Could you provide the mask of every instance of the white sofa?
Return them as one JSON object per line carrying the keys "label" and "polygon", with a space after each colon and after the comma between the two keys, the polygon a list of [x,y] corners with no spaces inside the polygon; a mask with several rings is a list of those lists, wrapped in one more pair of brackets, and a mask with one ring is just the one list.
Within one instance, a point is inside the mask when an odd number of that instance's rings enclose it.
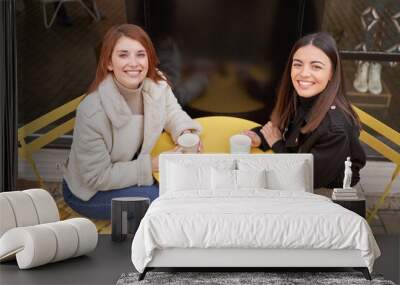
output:
{"label": "white sofa", "polygon": [[60,221],[58,210],[55,202],[51,195],[45,190],[41,189],[28,189],[30,190],[6,192],[0,193],[0,262],[16,259],[20,269],[26,269],[82,255],[94,250],[97,244],[98,236],[95,225],[89,220],[84,218],[77,218]]}

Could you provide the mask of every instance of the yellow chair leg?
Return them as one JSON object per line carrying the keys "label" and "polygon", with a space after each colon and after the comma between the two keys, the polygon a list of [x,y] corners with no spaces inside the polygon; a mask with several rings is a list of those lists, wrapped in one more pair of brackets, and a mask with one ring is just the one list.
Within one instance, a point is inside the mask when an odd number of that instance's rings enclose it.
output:
{"label": "yellow chair leg", "polygon": [[46,189],[46,187],[44,183],[44,181],[40,174],[38,170],[35,162],[31,154],[28,154],[27,157],[27,159],[33,170],[36,177],[37,177],[39,184],[40,188],[45,189]]}

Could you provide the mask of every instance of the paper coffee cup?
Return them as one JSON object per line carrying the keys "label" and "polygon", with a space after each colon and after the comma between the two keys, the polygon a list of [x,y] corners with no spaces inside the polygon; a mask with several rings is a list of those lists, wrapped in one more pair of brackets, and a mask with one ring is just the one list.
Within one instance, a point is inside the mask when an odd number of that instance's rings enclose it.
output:
{"label": "paper coffee cup", "polygon": [[185,153],[197,153],[198,151],[198,145],[200,141],[199,135],[191,133],[187,133],[180,136],[177,140],[178,145],[182,148],[182,152]]}
{"label": "paper coffee cup", "polygon": [[251,147],[251,140],[248,136],[239,134],[238,134],[230,137],[230,153],[234,154],[235,153],[241,153],[246,154],[250,153]]}

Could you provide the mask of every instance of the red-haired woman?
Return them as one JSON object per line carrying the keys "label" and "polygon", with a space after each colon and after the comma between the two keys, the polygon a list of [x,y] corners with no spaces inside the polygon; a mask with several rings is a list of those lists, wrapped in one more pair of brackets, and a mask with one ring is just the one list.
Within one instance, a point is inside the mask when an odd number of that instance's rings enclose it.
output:
{"label": "red-haired woman", "polygon": [[252,146],[266,150],[270,148],[277,153],[312,153],[314,157],[314,188],[327,188],[342,187],[344,175],[344,163],[347,157],[351,157],[352,165],[352,187],[360,180],[359,172],[366,162],[365,153],[359,141],[360,121],[345,95],[344,84],[340,59],[335,40],[327,33],[322,32],[306,36],[297,41],[291,51],[281,82],[277,97],[277,102],[272,113],[271,120],[263,127],[244,132],[252,139]]}
{"label": "red-haired woman", "polygon": [[185,132],[200,132],[200,126],[185,113],[177,102],[166,79],[156,68],[159,62],[151,40],[144,30],[135,25],[125,24],[111,28],[105,35],[101,50],[95,78],[88,91],[88,96],[80,103],[77,112],[72,145],[64,176],[63,191],[65,201],[71,208],[88,217],[109,220],[111,199],[117,197],[136,196],[149,197],[151,201],[158,197],[158,186],[153,184],[152,170],[158,170],[158,157],[151,158],[150,152],[164,128],[176,140],[179,135]]}

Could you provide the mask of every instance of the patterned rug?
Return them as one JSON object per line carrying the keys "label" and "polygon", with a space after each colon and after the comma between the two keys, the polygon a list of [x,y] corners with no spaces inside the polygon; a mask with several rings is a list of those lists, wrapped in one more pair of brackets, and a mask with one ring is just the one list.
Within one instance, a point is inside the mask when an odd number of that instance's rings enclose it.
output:
{"label": "patterned rug", "polygon": [[144,280],[138,281],[139,273],[132,273],[122,274],[115,285],[134,285],[157,284],[161,285],[165,284],[176,285],[192,284],[235,285],[259,284],[274,285],[322,284],[333,285],[356,285],[360,284],[377,285],[395,285],[393,281],[386,280],[380,275],[372,275],[373,281],[366,280],[361,272],[148,272]]}

